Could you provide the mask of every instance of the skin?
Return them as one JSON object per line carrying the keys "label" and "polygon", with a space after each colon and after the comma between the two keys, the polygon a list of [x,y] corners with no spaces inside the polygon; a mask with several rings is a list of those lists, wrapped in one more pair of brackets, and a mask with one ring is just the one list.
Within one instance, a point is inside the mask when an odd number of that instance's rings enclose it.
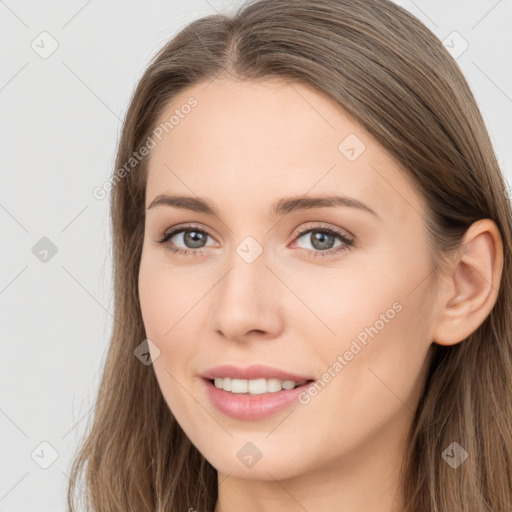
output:
{"label": "skin", "polygon": [[[330,99],[305,86],[277,81],[239,81],[222,77],[209,84],[200,82],[177,95],[161,117],[164,121],[193,95],[199,104],[151,150],[146,195],[146,209],[158,194],[179,194],[204,197],[216,205],[219,218],[162,205],[147,209],[138,287],[146,334],[160,351],[152,364],[165,400],[185,433],[219,473],[219,498],[214,512],[257,511],[341,510],[345,512],[401,511],[396,495],[404,440],[423,386],[431,343],[457,344],[481,324],[495,303],[503,259],[500,234],[491,220],[478,221],[467,231],[462,259],[453,258],[435,289],[424,227],[424,201],[383,146]],[[372,326],[396,303],[402,307],[323,389],[305,405],[297,403],[261,421],[243,421],[225,416],[208,401],[199,375],[207,369],[227,362],[242,365],[260,363],[320,379],[365,328]],[[362,201],[380,216],[346,206],[326,207],[291,212],[281,217],[271,215],[271,205],[282,197],[323,195],[342,194]],[[208,233],[202,256],[173,254],[156,242],[176,225],[189,222]],[[326,257],[314,257],[307,251],[322,252],[309,233],[297,237],[297,229],[316,228],[319,224],[352,236],[357,245]],[[366,145],[364,151],[352,162],[337,147],[351,133]],[[248,235],[256,240],[263,252],[250,264],[235,251]],[[241,463],[236,453],[249,441],[263,454],[252,468]],[[179,233],[167,245],[198,251]],[[335,236],[328,248],[335,250],[345,244]]]}

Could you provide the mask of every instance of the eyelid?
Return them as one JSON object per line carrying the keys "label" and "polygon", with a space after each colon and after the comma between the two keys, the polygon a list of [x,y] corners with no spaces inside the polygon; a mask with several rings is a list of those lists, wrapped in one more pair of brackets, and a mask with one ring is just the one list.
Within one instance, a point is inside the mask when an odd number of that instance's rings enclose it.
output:
{"label": "eyelid", "polygon": [[208,227],[204,227],[198,224],[194,223],[184,223],[182,224],[178,224],[166,230],[161,238],[166,238],[170,235],[177,234],[180,232],[191,230],[195,230],[206,233],[210,238],[214,238],[209,231],[213,231]]}
{"label": "eyelid", "polygon": [[296,229],[293,236],[295,238],[302,235],[308,231],[321,230],[325,230],[334,232],[338,235],[341,235],[348,239],[354,240],[355,236],[349,231],[343,228],[340,228],[327,223],[322,222],[310,222],[305,224],[312,224],[311,226],[305,227],[301,227]]}

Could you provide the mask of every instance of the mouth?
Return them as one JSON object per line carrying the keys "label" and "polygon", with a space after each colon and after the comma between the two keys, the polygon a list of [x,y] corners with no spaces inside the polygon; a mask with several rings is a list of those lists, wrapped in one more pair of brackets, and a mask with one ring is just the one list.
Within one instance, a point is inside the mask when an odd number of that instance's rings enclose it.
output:
{"label": "mouth", "polygon": [[313,379],[301,380],[302,381],[284,380],[276,378],[245,379],[226,378],[220,378],[204,379],[216,388],[234,395],[250,396],[261,395],[265,395],[284,392],[307,386],[314,381]]}
{"label": "mouth", "polygon": [[313,379],[297,381],[275,379],[271,378],[267,379],[263,378],[249,380],[232,378],[217,378],[203,377],[204,390],[211,403],[220,413],[238,420],[253,421],[262,420],[292,406],[299,404],[299,396],[306,392],[305,388],[311,385]]}

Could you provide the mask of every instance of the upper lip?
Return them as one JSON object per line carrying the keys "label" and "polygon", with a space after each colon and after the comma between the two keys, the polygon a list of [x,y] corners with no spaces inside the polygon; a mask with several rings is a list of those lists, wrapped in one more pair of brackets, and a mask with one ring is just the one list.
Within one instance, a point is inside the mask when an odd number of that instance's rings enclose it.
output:
{"label": "upper lip", "polygon": [[226,364],[211,368],[205,371],[201,376],[206,379],[210,380],[216,378],[232,378],[250,380],[263,378],[267,379],[274,378],[282,380],[291,380],[297,382],[305,380],[314,380],[314,378],[310,376],[301,375],[276,368],[259,364],[255,364],[245,367],[236,366],[231,364]]}

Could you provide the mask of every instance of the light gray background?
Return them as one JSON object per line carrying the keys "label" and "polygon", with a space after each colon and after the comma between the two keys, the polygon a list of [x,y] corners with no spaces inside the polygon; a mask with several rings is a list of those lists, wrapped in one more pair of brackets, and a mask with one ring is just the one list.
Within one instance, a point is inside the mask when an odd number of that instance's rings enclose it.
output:
{"label": "light gray background", "polygon": [[[111,256],[108,199],[94,199],[92,189],[108,180],[114,164],[116,145],[131,92],[151,57],[178,30],[196,18],[216,12],[231,12],[240,2],[217,0],[129,1],[101,2],[97,0],[46,1],[0,1],[2,63],[0,80],[2,156],[2,186],[0,190],[0,213],[2,232],[0,290],[1,324],[1,370],[0,423],[1,433],[0,512],[64,511],[70,460],[92,410],[112,326]],[[508,183],[512,183],[511,121],[512,117],[512,0],[405,0],[398,2],[418,17],[440,38],[460,52],[466,40],[469,46],[457,59],[474,92],[485,119]],[[45,236],[57,247],[56,255],[40,253],[45,247],[35,246]],[[45,59],[39,53],[51,50],[52,38],[59,44],[57,50]],[[59,456],[46,470],[40,466],[51,464],[53,449]],[[52,36],[39,36],[44,30]]]}

